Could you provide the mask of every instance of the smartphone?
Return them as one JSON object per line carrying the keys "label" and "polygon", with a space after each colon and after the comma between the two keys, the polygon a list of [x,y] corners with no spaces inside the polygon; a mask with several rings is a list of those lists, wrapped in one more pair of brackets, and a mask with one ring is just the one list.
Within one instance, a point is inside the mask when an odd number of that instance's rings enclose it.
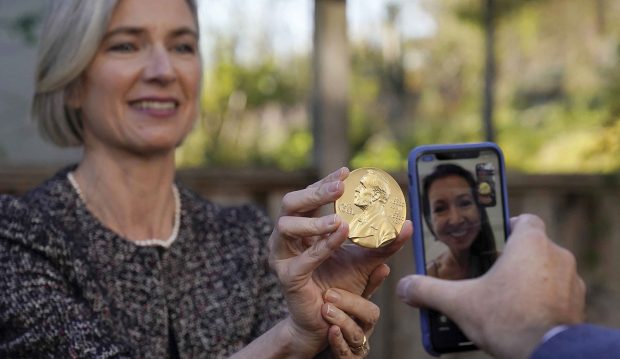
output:
{"label": "smartphone", "polygon": [[[483,274],[491,267],[502,251],[510,230],[503,154],[496,144],[488,142],[479,143],[419,146],[411,151],[408,158],[409,196],[410,211],[414,225],[414,255],[417,273],[450,280],[458,280],[474,278]],[[433,355],[477,349],[452,320],[440,312],[423,308],[420,316],[423,344],[428,353]]]}

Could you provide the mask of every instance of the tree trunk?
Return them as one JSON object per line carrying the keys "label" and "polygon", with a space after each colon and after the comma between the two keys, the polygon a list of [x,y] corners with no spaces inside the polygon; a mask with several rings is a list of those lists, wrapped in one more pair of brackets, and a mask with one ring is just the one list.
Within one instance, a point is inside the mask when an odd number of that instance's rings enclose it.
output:
{"label": "tree trunk", "polygon": [[496,72],[495,39],[495,0],[485,0],[485,7],[484,23],[485,29],[485,69],[484,73],[483,110],[482,116],[485,135],[485,140],[493,142],[495,140],[495,136],[493,123],[494,101],[495,82]]}
{"label": "tree trunk", "polygon": [[606,11],[606,7],[605,0],[596,0],[595,7],[596,5],[596,7],[597,30],[599,35],[602,35],[606,33],[606,17],[605,15]]}
{"label": "tree trunk", "polygon": [[346,0],[315,0],[314,28],[313,83],[311,112],[312,116],[314,143],[313,163],[318,175],[322,177],[340,167],[348,164],[350,152],[347,129],[348,115],[348,92],[350,63],[348,47],[346,12]]}

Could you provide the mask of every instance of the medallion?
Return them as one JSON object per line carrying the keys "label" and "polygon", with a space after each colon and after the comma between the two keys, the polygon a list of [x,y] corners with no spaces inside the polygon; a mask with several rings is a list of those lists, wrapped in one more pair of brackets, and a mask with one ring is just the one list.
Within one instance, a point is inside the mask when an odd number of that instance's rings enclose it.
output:
{"label": "medallion", "polygon": [[360,168],[351,172],[344,182],[344,193],[335,203],[335,212],[349,224],[349,239],[354,243],[367,248],[377,248],[387,245],[398,236],[406,218],[406,204],[404,195],[399,185],[388,173],[376,168]]}

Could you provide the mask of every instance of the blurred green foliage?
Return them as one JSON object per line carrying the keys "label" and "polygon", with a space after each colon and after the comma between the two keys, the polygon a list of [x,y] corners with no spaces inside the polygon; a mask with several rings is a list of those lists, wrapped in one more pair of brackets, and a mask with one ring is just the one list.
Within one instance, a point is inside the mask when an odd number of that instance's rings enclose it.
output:
{"label": "blurred green foliage", "polygon": [[254,64],[243,66],[236,63],[230,53],[223,52],[213,68],[205,69],[201,103],[201,113],[195,129],[177,151],[177,158],[180,166],[197,166],[206,165],[220,167],[259,166],[271,166],[286,169],[295,169],[309,166],[309,156],[312,146],[312,137],[308,129],[307,113],[305,106],[309,78],[306,71],[299,71],[309,66],[307,57],[289,59],[286,66],[277,65],[273,59],[267,57]]}
{"label": "blurred green foliage", "polygon": [[0,32],[4,32],[11,38],[15,38],[28,45],[33,46],[36,44],[39,28],[42,21],[42,13],[37,11],[21,13],[20,15],[13,18],[5,19],[0,19]]}
{"label": "blurred green foliage", "polygon": [[[496,142],[504,149],[508,168],[528,172],[614,172],[620,169],[620,37],[620,5],[600,0],[497,0],[497,73],[495,101]],[[349,116],[349,142],[352,152],[351,167],[376,166],[389,170],[405,170],[407,153],[419,144],[482,141],[482,101],[484,48],[483,1],[471,0],[423,1],[424,7],[438,25],[433,36],[413,38],[399,37],[400,8],[392,3],[383,33],[395,35],[400,47],[388,53],[384,44],[363,40],[350,43],[351,64]],[[219,50],[217,62],[205,72],[201,119],[179,152],[180,164],[186,166],[275,166],[290,170],[309,166],[313,146],[307,105],[310,93],[310,54],[275,59],[267,55],[248,65],[237,61],[232,50]],[[364,6],[362,1],[349,1],[347,6]]]}
{"label": "blurred green foliage", "polygon": [[[486,6],[488,1],[480,0],[461,0],[455,8],[455,12],[459,18],[475,23],[481,26],[484,20],[485,13],[487,10]],[[497,20],[501,20],[503,18],[511,15],[521,10],[526,4],[534,2],[543,2],[540,0],[493,0],[494,7],[493,11]]]}

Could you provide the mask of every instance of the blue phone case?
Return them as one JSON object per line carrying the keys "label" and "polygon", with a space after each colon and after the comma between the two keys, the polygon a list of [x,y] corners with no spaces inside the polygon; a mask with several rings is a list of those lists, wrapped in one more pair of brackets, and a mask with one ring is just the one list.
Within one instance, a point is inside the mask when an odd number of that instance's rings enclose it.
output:
{"label": "blue phone case", "polygon": [[[418,274],[427,275],[426,271],[425,252],[423,236],[423,224],[422,211],[419,199],[420,197],[418,182],[418,176],[416,164],[417,159],[426,154],[430,153],[445,152],[443,153],[470,151],[486,149],[492,149],[497,153],[499,164],[499,174],[504,215],[506,238],[508,238],[510,227],[505,176],[505,168],[503,155],[501,150],[495,143],[489,142],[481,142],[479,143],[425,145],[417,147],[410,152],[408,158],[409,202],[411,215],[414,225],[413,244],[416,273]],[[443,354],[436,351],[432,344],[429,311],[425,309],[420,309],[420,320],[422,335],[422,341],[425,349],[430,355],[437,356]]]}

